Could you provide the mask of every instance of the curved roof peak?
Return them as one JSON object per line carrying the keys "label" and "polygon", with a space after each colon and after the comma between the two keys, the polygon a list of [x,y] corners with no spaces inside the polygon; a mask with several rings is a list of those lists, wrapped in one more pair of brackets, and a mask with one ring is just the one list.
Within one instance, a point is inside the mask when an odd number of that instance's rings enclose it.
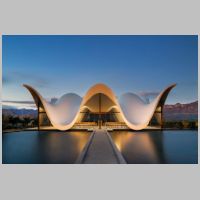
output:
{"label": "curved roof peak", "polygon": [[172,84],[160,92],[158,96],[150,103],[146,104],[139,99],[138,95],[127,93],[119,102],[111,88],[106,85],[102,83],[98,83],[89,88],[83,99],[77,95],[73,94],[64,95],[61,99],[62,101],[59,106],[52,105],[45,101],[43,97],[33,88],[25,84],[24,85],[31,93],[37,106],[39,101],[46,111],[47,115],[53,126],[60,130],[66,130],[71,128],[75,123],[78,118],[80,110],[85,106],[88,100],[92,98],[95,94],[102,93],[111,99],[119,111],[123,120],[130,129],[136,130],[140,130],[145,128],[149,123],[157,107],[164,105],[165,99],[166,101],[167,96],[170,91],[177,84]]}
{"label": "curved roof peak", "polygon": [[97,83],[93,85],[89,88],[89,90],[88,91],[94,88],[106,88],[110,90],[112,89],[107,85],[103,83]]}

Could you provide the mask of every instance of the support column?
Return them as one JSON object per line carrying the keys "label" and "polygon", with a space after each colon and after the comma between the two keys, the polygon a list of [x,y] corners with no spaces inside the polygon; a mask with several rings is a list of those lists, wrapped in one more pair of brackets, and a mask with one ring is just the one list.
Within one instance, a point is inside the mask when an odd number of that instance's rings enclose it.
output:
{"label": "support column", "polygon": [[161,106],[161,129],[163,129],[164,122],[163,121],[163,106]]}
{"label": "support column", "polygon": [[[155,110],[153,118],[155,118],[161,130],[163,127],[163,110],[162,112],[163,108],[164,107],[160,106]],[[154,125],[152,123],[152,119],[151,118],[150,125]]]}
{"label": "support column", "polygon": [[40,109],[39,111],[40,107],[39,109],[40,104],[39,106],[39,100],[37,106],[38,111],[37,115],[38,123],[38,132],[40,129]]}
{"label": "support column", "polygon": [[99,129],[101,129],[101,122],[102,124],[101,117],[101,93],[99,93],[99,120],[98,121],[99,125]]}

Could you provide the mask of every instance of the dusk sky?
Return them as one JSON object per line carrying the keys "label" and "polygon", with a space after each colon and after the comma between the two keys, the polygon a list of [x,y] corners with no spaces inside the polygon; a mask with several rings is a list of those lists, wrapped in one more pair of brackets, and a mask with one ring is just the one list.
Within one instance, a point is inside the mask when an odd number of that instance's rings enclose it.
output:
{"label": "dusk sky", "polygon": [[[24,83],[31,85],[42,94],[44,98],[61,97],[64,93],[73,92],[83,96],[91,86],[97,83],[104,83],[111,87],[117,96],[127,92],[132,92],[138,94],[153,94],[159,92],[172,83],[178,83],[169,95],[166,104],[185,103],[196,101],[198,97],[197,87],[198,85],[198,36],[3,36],[3,97],[4,105],[20,106],[19,102],[27,101],[32,101],[32,97],[29,93],[22,85]],[[20,101],[15,105],[15,101]]]}

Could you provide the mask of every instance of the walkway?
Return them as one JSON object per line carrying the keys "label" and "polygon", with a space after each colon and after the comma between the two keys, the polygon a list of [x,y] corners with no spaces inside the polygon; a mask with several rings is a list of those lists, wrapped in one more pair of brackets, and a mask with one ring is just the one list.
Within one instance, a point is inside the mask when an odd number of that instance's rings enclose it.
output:
{"label": "walkway", "polygon": [[117,149],[111,138],[108,134],[106,130],[96,130],[94,133],[94,134],[85,150],[82,152],[81,159],[76,163],[91,164],[113,164],[126,163],[121,154]]}

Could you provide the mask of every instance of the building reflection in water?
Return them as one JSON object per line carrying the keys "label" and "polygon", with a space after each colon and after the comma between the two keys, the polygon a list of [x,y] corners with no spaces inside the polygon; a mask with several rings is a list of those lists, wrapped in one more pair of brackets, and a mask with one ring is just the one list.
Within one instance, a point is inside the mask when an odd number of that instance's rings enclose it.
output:
{"label": "building reflection in water", "polygon": [[[44,133],[38,134],[38,151],[40,154],[40,160],[44,163],[73,163],[81,152],[83,148],[87,142],[89,137],[89,133],[85,132],[65,132],[67,133],[60,132],[60,133],[56,131],[55,133],[51,132],[50,134]],[[47,135],[48,134],[48,138]]]}
{"label": "building reflection in water", "polygon": [[163,149],[163,135],[161,131],[153,132],[151,130],[151,134],[150,134],[146,131],[142,132],[124,131],[116,131],[110,133],[116,145],[123,155],[127,162],[127,163],[134,164],[134,163],[143,164],[150,163],[148,164],[159,163],[164,163],[165,161]]}
{"label": "building reflection in water", "polygon": [[69,131],[65,132],[55,131],[24,131],[20,132],[4,134],[2,138],[3,146],[2,163],[28,164],[73,164],[77,158],[87,142],[89,138],[90,134],[89,132],[77,131]]}
{"label": "building reflection in water", "polygon": [[[142,131],[137,132],[133,131],[116,131],[110,133],[115,143],[128,163],[151,163],[196,164],[198,163],[198,130],[166,130],[164,131]],[[2,134],[2,163],[18,163],[23,164],[52,163],[57,164],[66,163],[73,164],[89,139],[90,133],[88,132],[76,131],[59,132],[61,131],[23,131],[21,132]]]}

